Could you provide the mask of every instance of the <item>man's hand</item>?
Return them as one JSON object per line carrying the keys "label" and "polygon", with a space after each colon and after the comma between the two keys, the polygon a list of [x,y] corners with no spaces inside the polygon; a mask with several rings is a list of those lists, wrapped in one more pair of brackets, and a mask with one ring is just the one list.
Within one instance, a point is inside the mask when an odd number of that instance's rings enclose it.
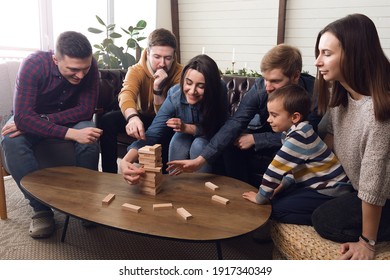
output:
{"label": "man's hand", "polygon": [[130,136],[139,140],[140,139],[146,140],[145,139],[145,131],[143,123],[138,116],[131,118],[126,126],[126,133]]}
{"label": "man's hand", "polygon": [[167,72],[163,69],[161,68],[156,71],[153,77],[155,78],[154,83],[154,89],[161,90],[161,85],[162,83],[168,76]]}
{"label": "man's hand", "polygon": [[170,175],[178,175],[184,172],[186,172],[191,173],[196,171],[201,168],[202,165],[206,162],[204,158],[200,156],[195,159],[189,160],[175,160],[167,163],[168,166],[167,171],[168,171]]}
{"label": "man's hand", "polygon": [[78,129],[69,128],[65,136],[65,140],[72,140],[77,142],[81,144],[90,144],[94,143],[99,139],[103,132],[101,129],[93,127],[86,127],[88,128]]}
{"label": "man's hand", "polygon": [[3,136],[10,134],[9,137],[12,138],[16,137],[22,134],[23,134],[23,132],[17,129],[15,122],[14,123],[13,121],[8,123],[3,127],[1,132]]}
{"label": "man's hand", "polygon": [[251,148],[251,147],[255,145],[255,143],[254,136],[251,134],[243,134],[239,137],[238,137],[234,144],[240,149],[242,150],[246,150]]}

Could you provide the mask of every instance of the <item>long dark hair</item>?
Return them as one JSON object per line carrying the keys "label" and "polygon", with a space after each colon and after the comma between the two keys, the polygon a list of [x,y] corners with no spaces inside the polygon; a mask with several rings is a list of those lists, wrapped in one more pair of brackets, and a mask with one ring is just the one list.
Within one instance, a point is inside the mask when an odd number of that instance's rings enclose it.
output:
{"label": "long dark hair", "polygon": [[218,67],[215,61],[205,54],[196,56],[189,61],[182,71],[180,84],[182,93],[184,94],[183,86],[185,81],[185,75],[189,69],[193,69],[203,74],[205,81],[205,86],[204,95],[200,105],[201,105],[202,117],[202,121],[201,125],[205,136],[209,139],[215,134],[224,123],[227,117],[227,97],[225,93],[222,89],[221,78]]}
{"label": "long dark hair", "polygon": [[[343,51],[340,64],[340,70],[347,84],[355,91],[360,94],[372,97],[374,106],[375,118],[379,121],[384,121],[390,119],[390,81],[389,77],[390,69],[390,64],[381,46],[378,34],[375,26],[371,19],[364,15],[360,14],[352,14],[331,23],[318,33],[316,44],[315,57],[319,57],[319,42],[322,35],[326,32],[332,33],[340,42],[341,47]],[[319,112],[324,113],[328,105],[334,107],[341,105],[346,106],[348,102],[348,97],[344,88],[339,81],[326,82],[321,74],[317,72],[318,81],[319,97],[318,104]],[[331,92],[328,91],[331,87]]]}

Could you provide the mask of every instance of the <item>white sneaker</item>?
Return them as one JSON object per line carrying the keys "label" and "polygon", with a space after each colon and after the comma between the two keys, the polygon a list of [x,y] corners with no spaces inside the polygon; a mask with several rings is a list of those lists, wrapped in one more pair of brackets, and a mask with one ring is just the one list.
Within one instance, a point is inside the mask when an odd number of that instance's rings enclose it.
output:
{"label": "white sneaker", "polygon": [[36,212],[34,216],[33,216],[30,224],[29,233],[32,238],[44,238],[48,237],[53,234],[55,227],[55,222],[53,216],[54,216],[53,211],[50,210],[46,211],[40,211]]}

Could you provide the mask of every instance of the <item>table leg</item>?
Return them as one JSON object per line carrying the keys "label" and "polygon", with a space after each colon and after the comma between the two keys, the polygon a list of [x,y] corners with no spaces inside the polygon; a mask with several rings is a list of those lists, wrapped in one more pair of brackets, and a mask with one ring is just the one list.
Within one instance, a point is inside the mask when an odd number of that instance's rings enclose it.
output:
{"label": "table leg", "polygon": [[69,221],[69,215],[66,215],[65,219],[64,226],[61,239],[61,242],[64,242],[65,238],[68,225]]}
{"label": "table leg", "polygon": [[223,259],[222,254],[221,244],[219,240],[216,241],[217,252],[218,260],[222,260]]}

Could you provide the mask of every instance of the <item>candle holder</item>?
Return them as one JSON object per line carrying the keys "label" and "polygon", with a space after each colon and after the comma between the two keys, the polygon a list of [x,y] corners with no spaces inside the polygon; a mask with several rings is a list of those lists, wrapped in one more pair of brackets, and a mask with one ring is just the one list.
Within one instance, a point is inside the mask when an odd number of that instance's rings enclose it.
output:
{"label": "candle holder", "polygon": [[232,74],[234,74],[234,66],[235,62],[233,60],[232,62]]}

